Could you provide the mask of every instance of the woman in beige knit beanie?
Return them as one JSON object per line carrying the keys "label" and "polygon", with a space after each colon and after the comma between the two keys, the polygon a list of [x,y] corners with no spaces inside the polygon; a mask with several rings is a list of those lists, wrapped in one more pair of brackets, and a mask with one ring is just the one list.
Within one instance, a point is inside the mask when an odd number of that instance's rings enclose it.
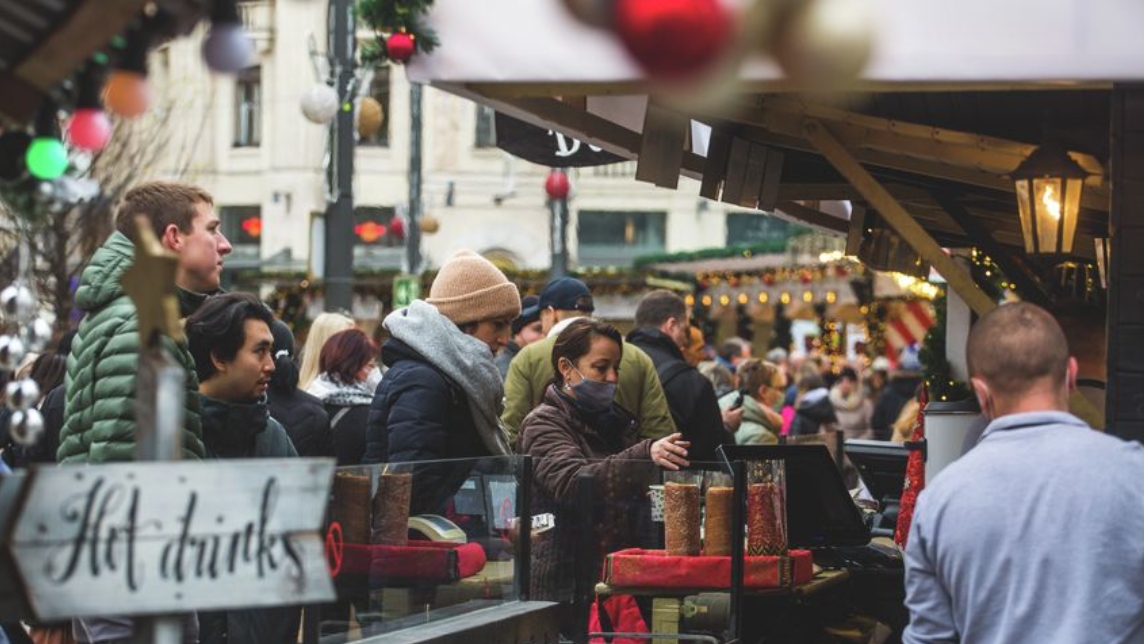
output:
{"label": "woman in beige knit beanie", "polygon": [[[387,316],[383,324],[391,336],[382,349],[382,360],[389,368],[375,394],[368,423],[365,463],[431,461],[505,455],[511,453],[499,420],[503,406],[503,381],[494,361],[494,353],[507,344],[512,321],[521,314],[521,303],[517,289],[491,262],[470,251],[461,251],[442,266],[425,301],[417,300]],[[438,512],[466,478],[472,462],[421,464],[414,471],[412,513]]]}
{"label": "woman in beige knit beanie", "polygon": [[495,265],[472,251],[462,250],[442,266],[431,286],[429,297],[426,301],[465,332],[486,343],[494,355],[507,345],[511,329],[511,324],[521,313],[521,302],[518,290]]}

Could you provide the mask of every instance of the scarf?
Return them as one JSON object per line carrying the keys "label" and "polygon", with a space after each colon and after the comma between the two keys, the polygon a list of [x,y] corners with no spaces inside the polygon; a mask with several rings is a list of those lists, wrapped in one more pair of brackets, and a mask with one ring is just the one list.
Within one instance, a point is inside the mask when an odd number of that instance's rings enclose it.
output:
{"label": "scarf", "polygon": [[465,334],[452,322],[431,305],[421,300],[415,300],[408,307],[394,311],[385,318],[384,325],[393,337],[403,342],[444,374],[464,392],[478,433],[486,448],[494,455],[507,455],[511,453],[506,435],[500,423],[504,395],[503,382],[488,345],[474,337]]}
{"label": "scarf", "polygon": [[316,397],[324,404],[333,406],[346,407],[371,404],[373,399],[373,391],[366,382],[360,382],[348,385],[335,381],[326,373],[321,373],[306,391]]}

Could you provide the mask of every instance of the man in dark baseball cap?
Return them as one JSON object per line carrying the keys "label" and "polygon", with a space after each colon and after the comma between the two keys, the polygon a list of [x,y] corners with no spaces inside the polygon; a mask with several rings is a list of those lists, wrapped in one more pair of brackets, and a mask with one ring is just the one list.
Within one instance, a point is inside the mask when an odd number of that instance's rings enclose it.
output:
{"label": "man in dark baseball cap", "polygon": [[547,284],[540,294],[538,303],[538,307],[543,330],[545,334],[550,333],[554,326],[563,321],[585,316],[594,312],[594,304],[592,296],[585,283],[575,278],[569,277],[561,277]]}
{"label": "man in dark baseball cap", "polygon": [[[540,294],[538,304],[540,322],[546,337],[522,349],[511,362],[505,378],[505,409],[502,420],[509,433],[510,441],[515,445],[519,427],[525,416],[538,405],[549,381],[553,378],[552,351],[556,338],[573,320],[591,315],[595,308],[591,293],[583,281],[571,277],[562,277],[548,283]],[[640,437],[659,439],[676,431],[653,361],[640,348],[624,343],[615,401],[640,418]]]}
{"label": "man in dark baseball cap", "polygon": [[539,317],[538,296],[529,295],[522,298],[522,314],[513,321],[511,327],[512,335],[508,344],[497,356],[496,364],[503,378],[507,373],[510,363],[521,349],[545,337]]}

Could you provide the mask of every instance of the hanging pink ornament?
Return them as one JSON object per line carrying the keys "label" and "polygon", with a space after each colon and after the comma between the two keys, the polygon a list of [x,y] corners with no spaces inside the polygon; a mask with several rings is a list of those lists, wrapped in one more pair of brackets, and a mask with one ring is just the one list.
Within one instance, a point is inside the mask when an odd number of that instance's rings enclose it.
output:
{"label": "hanging pink ornament", "polygon": [[67,125],[67,137],[71,145],[79,149],[95,152],[104,148],[110,139],[111,133],[111,123],[104,111],[97,108],[80,108],[75,110]]}

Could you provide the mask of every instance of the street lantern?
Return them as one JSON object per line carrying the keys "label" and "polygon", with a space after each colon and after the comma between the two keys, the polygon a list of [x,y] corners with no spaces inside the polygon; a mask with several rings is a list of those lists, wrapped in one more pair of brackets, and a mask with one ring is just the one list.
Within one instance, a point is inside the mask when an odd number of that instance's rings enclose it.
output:
{"label": "street lantern", "polygon": [[1073,248],[1084,180],[1089,174],[1060,147],[1049,144],[1036,149],[1011,174],[1015,185],[1026,252],[1030,254],[1049,255],[1070,253]]}

